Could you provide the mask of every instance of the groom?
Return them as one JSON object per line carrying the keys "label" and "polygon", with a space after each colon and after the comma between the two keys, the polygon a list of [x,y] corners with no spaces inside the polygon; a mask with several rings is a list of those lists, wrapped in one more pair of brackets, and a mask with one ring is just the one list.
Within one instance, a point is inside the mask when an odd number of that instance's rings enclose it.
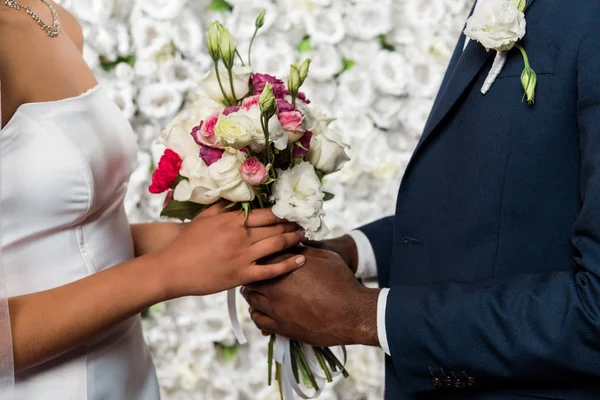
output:
{"label": "groom", "polygon": [[[280,280],[250,286],[243,291],[252,308],[252,318],[260,329],[317,345],[363,344],[382,347],[386,353],[386,399],[600,399],[600,0],[530,0],[525,14],[527,33],[521,42],[537,75],[536,99],[533,106],[524,101],[520,78],[524,62],[518,50],[509,51],[505,66],[486,96],[480,92],[496,53],[486,51],[481,44],[471,40],[463,51],[465,36],[461,36],[422,136],[402,180],[395,215],[375,222],[345,237],[318,244],[339,254],[307,248],[308,265]],[[368,289],[357,283],[352,271],[364,277],[377,275],[381,289]]]}

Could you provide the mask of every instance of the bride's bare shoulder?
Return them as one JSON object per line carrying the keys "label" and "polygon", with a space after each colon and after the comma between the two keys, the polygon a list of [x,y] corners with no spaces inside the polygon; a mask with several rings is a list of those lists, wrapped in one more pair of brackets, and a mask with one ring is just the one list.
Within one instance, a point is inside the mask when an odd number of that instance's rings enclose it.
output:
{"label": "bride's bare shoulder", "polygon": [[67,10],[58,4],[54,3],[58,13],[61,21],[61,25],[66,32],[70,38],[80,51],[83,51],[84,40],[81,26],[76,18]]}

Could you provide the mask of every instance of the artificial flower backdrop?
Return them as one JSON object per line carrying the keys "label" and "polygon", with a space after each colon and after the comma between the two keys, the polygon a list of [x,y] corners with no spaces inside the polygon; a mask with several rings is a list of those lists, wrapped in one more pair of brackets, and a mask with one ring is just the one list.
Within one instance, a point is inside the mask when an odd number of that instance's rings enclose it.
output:
{"label": "artificial flower backdrop", "polygon": [[[70,10],[82,23],[86,42],[84,56],[98,78],[133,124],[139,143],[138,167],[131,178],[126,207],[132,222],[157,221],[163,199],[148,192],[150,174],[163,149],[154,143],[162,128],[191,103],[196,81],[213,66],[205,46],[205,35],[209,22],[218,19],[231,30],[242,53],[246,50],[254,29],[254,19],[263,8],[267,10],[265,26],[255,41],[253,67],[259,71],[287,78],[288,66],[309,56],[313,60],[309,79],[302,88],[311,100],[337,119],[333,124],[352,146],[352,159],[342,171],[329,177],[326,183],[327,191],[335,194],[335,199],[326,204],[326,221],[334,236],[393,212],[399,182],[428,115],[448,61],[473,0],[61,0],[61,4]],[[185,298],[157,306],[149,310],[144,321],[146,338],[152,349],[164,399],[203,399],[210,400],[279,399],[276,389],[266,386],[268,340],[250,322],[243,301],[240,306],[240,317],[250,344],[236,347],[228,318],[225,295],[216,295],[203,298]],[[383,353],[376,349],[356,347],[349,349],[348,369],[352,377],[330,385],[321,398],[328,400],[381,400],[383,391]]]}

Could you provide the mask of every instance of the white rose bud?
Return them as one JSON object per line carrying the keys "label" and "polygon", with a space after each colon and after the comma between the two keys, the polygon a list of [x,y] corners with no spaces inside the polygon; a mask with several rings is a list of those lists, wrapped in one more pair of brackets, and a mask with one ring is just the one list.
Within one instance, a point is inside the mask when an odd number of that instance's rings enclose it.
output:
{"label": "white rose bud", "polygon": [[471,17],[468,18],[464,32],[468,37],[481,43],[488,51],[491,49],[498,51],[507,51],[513,48],[518,41],[523,38],[526,32],[526,23],[524,14],[519,9],[513,0],[479,0]]}
{"label": "white rose bud", "polygon": [[276,112],[276,108],[277,104],[273,92],[271,84],[267,83],[261,94],[259,98],[259,104],[261,112],[266,114],[269,118]]}
{"label": "white rose bud", "polygon": [[223,62],[227,69],[231,69],[233,67],[235,56],[236,46],[234,41],[230,33],[227,29],[223,29],[220,33],[220,52]]}
{"label": "white rose bud", "polygon": [[335,172],[341,169],[350,158],[346,152],[346,150],[349,146],[343,142],[339,134],[333,130],[329,130],[317,135],[313,135],[310,145],[310,149],[305,159],[312,164],[317,169],[327,174]]}
{"label": "white rose bud", "polygon": [[255,26],[257,30],[263,27],[266,13],[266,10],[263,9],[256,19]]}
{"label": "white rose bud", "polygon": [[292,64],[290,67],[290,73],[288,79],[288,89],[290,92],[291,96],[296,96],[299,90],[300,84],[300,74],[298,69],[296,65]]}
{"label": "white rose bud", "polygon": [[216,62],[220,59],[220,46],[219,31],[216,22],[212,22],[209,27],[207,45],[208,51],[211,58]]}
{"label": "white rose bud", "polygon": [[300,86],[303,84],[308,75],[310,66],[311,60],[312,59],[308,58],[299,66],[298,71],[299,69]]}

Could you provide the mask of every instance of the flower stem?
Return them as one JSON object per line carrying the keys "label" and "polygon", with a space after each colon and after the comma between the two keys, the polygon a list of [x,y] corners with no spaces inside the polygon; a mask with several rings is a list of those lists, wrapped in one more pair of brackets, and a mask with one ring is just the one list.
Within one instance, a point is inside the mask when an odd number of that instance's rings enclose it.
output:
{"label": "flower stem", "polygon": [[233,79],[233,73],[231,68],[229,69],[228,70],[228,74],[229,78],[232,97],[233,97],[233,101],[231,105],[236,105],[237,103],[237,99],[234,88]]}
{"label": "flower stem", "polygon": [[214,67],[218,83],[222,93],[224,97],[225,102],[227,106],[231,106],[229,99],[223,87],[218,68],[218,62],[214,62]]}
{"label": "flower stem", "polygon": [[524,63],[525,68],[527,69],[531,68],[527,54],[525,50],[521,45],[517,44],[516,43],[515,47],[520,50],[521,53],[523,57]]}
{"label": "flower stem", "polygon": [[239,52],[236,47],[235,53],[239,59],[243,67],[244,65],[245,67],[245,64]]}
{"label": "flower stem", "polygon": [[272,380],[273,355],[274,349],[275,336],[273,333],[270,337],[270,339],[268,349],[268,385],[271,386]]}
{"label": "flower stem", "polygon": [[296,349],[298,353],[301,364],[305,371],[306,371],[309,378],[310,382],[315,390],[319,391],[319,387],[313,374],[307,362],[302,348],[300,344],[299,343],[294,341],[295,342],[291,342],[296,345]]}
{"label": "flower stem", "polygon": [[251,66],[251,52],[255,38],[259,29],[260,28],[255,28],[255,30],[251,39],[248,50],[248,66]]}
{"label": "flower stem", "polygon": [[320,365],[326,376],[326,378],[328,382],[332,382],[332,376],[330,371],[326,363],[322,354],[321,353],[319,348],[313,346],[313,350],[316,357]]}

